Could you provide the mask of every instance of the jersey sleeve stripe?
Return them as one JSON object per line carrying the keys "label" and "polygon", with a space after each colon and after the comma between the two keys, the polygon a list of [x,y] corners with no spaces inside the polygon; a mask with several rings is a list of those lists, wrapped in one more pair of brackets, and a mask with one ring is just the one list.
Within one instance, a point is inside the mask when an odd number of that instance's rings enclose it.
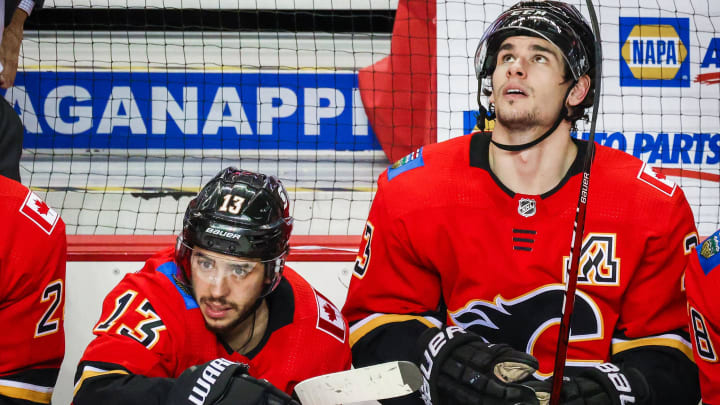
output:
{"label": "jersey sleeve stripe", "polygon": [[355,323],[350,329],[350,345],[351,347],[358,341],[371,331],[383,325],[408,321],[415,320],[424,324],[430,328],[435,327],[441,327],[442,323],[434,317],[427,316],[413,315],[383,314],[377,313],[369,316]]}
{"label": "jersey sleeve stripe", "polygon": [[74,387],[73,396],[75,396],[80,388],[84,381],[90,378],[103,375],[120,374],[126,375],[129,374],[127,371],[121,370],[104,370],[89,366],[85,366],[80,377]]}
{"label": "jersey sleeve stripe", "polygon": [[45,404],[49,404],[53,393],[53,387],[47,387],[30,384],[12,380],[0,379],[0,396],[2,396]]}
{"label": "jersey sleeve stripe", "polygon": [[666,334],[662,335],[652,336],[642,338],[629,340],[614,338],[612,340],[612,353],[617,354],[624,351],[645,346],[660,346],[672,348],[680,351],[689,359],[693,362],[693,355],[692,346],[690,342],[680,336],[673,334]]}

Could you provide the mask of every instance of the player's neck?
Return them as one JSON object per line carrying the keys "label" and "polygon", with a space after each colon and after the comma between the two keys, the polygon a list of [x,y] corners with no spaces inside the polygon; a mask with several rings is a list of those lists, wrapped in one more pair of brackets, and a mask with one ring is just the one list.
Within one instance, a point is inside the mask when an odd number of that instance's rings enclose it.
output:
{"label": "player's neck", "polygon": [[569,123],[564,122],[548,138],[528,149],[517,152],[502,150],[491,143],[489,149],[489,164],[492,171],[503,184],[511,190],[517,193],[531,195],[538,195],[548,192],[558,185],[565,176],[574,161],[577,154],[577,148],[569,134]]}
{"label": "player's neck", "polygon": [[250,316],[225,336],[223,337],[232,349],[242,354],[245,354],[253,350],[261,341],[267,329],[269,317],[269,310],[265,299],[264,298],[253,315]]}

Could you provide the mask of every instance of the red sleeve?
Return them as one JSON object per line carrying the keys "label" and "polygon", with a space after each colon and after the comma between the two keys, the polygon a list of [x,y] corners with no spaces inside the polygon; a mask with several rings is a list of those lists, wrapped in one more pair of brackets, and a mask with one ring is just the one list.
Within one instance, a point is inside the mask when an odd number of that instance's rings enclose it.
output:
{"label": "red sleeve", "polygon": [[686,276],[686,282],[688,301],[688,313],[695,360],[699,370],[703,402],[710,404],[720,403],[720,360],[718,352],[720,348],[720,300],[717,295],[720,289],[720,230],[703,242],[691,256],[690,263]]}
{"label": "red sleeve", "polygon": [[[421,261],[415,253],[413,249],[432,249],[432,246],[413,246],[408,235],[408,229],[404,221],[420,220],[408,215],[388,211],[390,206],[405,208],[406,204],[393,204],[392,199],[399,198],[404,194],[396,188],[396,183],[389,183],[386,172],[380,176],[377,193],[373,201],[354,268],[343,313],[352,325],[351,346],[371,330],[384,324],[395,322],[403,322],[412,317],[431,326],[430,322],[416,315],[436,311],[441,300],[441,284],[439,275],[434,267]],[[392,182],[401,182],[407,180],[399,177]],[[358,327],[359,320],[362,326]]]}
{"label": "red sleeve", "polygon": [[[4,189],[0,197],[0,211],[3,221],[0,232],[0,322],[5,328],[0,338],[0,403],[4,395],[48,404],[64,355],[64,328],[63,324],[66,262],[66,243],[65,226],[58,213],[46,204],[38,195],[19,184],[0,176],[0,189]],[[23,388],[12,387],[10,380],[30,384]]]}
{"label": "red sleeve", "polygon": [[159,290],[155,288],[147,288],[150,284],[159,282],[146,272],[143,271],[128,275],[105,297],[100,318],[93,330],[95,338],[86,349],[81,361],[93,361],[116,364],[133,373],[153,377],[172,377],[177,364],[169,360],[175,358],[173,337],[168,331],[167,322],[173,323],[173,319],[161,318],[160,313],[165,313],[165,297],[154,296],[150,292]]}
{"label": "red sleeve", "polygon": [[[697,235],[692,212],[682,190],[678,187],[671,197],[654,198],[654,205],[649,205],[646,209],[654,214],[655,221],[646,225],[645,246],[638,246],[634,249],[641,254],[635,273],[630,281],[620,308],[617,329],[626,335],[619,339],[613,339],[613,354],[640,346],[666,346],[682,351],[688,358],[692,358],[691,346],[687,338],[687,325],[684,321],[686,301],[682,278],[688,263],[693,246],[697,243]],[[652,190],[657,195],[661,195],[656,190]]]}

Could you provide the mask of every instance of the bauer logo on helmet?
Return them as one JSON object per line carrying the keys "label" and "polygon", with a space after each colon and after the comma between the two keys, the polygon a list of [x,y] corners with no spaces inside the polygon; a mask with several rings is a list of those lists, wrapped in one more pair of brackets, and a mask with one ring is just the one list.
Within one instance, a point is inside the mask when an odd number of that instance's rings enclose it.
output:
{"label": "bauer logo on helmet", "polygon": [[239,234],[214,228],[212,227],[208,227],[205,231],[205,233],[229,239],[236,240],[240,240],[242,236],[243,235]]}

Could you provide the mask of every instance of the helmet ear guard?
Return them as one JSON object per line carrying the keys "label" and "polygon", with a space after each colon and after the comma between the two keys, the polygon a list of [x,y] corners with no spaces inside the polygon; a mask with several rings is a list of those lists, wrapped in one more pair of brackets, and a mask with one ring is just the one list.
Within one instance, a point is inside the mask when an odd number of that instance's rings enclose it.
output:
{"label": "helmet ear guard", "polygon": [[[476,116],[476,123],[475,130],[484,131],[487,121],[491,121],[496,118],[495,109],[493,104],[489,102],[489,98],[492,92],[491,89],[491,81],[489,77],[483,79],[478,81],[479,87],[477,94],[477,100],[479,108],[479,112]],[[487,104],[483,102],[483,98],[487,100]],[[487,108],[484,106],[487,105]]]}
{"label": "helmet ear guard", "polygon": [[275,289],[281,280],[286,255],[289,253],[289,241],[293,220],[289,213],[289,199],[282,183],[274,177],[228,167],[220,172],[209,182],[188,205],[183,222],[183,229],[177,240],[175,251],[176,262],[185,281],[191,284],[191,274],[190,259],[193,249],[198,247],[222,254],[261,261],[265,268],[265,277],[268,282],[261,293],[261,297],[267,295]]}

